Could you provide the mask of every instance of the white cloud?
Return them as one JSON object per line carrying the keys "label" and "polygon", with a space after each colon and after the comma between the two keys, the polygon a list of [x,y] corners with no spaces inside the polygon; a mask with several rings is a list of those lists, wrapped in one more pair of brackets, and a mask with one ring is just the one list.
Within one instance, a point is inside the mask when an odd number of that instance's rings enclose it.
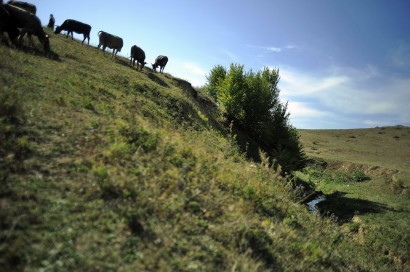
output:
{"label": "white cloud", "polygon": [[262,49],[264,52],[265,53],[269,53],[273,52],[274,53],[278,53],[282,52],[286,50],[289,50],[297,48],[297,46],[293,44],[287,44],[289,45],[279,47],[275,46],[264,46],[246,45],[249,47],[258,49]]}
{"label": "white cloud", "polygon": [[261,46],[257,47],[265,50],[265,51],[277,53],[282,52],[285,50],[295,49],[296,47],[296,45],[291,44],[281,47],[272,46],[260,47]]}
{"label": "white cloud", "polygon": [[186,80],[196,87],[202,86],[204,85],[206,81],[206,77],[207,73],[206,70],[199,65],[194,62],[190,61],[188,61],[174,60],[172,64],[168,67],[172,74],[173,75],[182,79]]}
{"label": "white cloud", "polygon": [[283,50],[281,48],[275,47],[265,47],[264,49],[268,51],[275,52],[280,52]]}
{"label": "white cloud", "polygon": [[301,95],[309,95],[317,92],[329,90],[346,82],[350,79],[344,75],[310,75],[306,73],[295,70],[291,68],[280,68],[280,87],[284,93],[288,96]]}
{"label": "white cloud", "polygon": [[184,68],[185,68],[189,70],[191,74],[202,76],[206,76],[207,72],[198,65],[194,63],[188,62],[189,63],[184,63]]}
{"label": "white cloud", "polygon": [[[371,84],[374,82],[358,83],[352,80],[351,80],[345,85],[335,86],[335,88],[328,92],[321,94],[320,99],[326,106],[331,107],[342,112],[357,114],[376,114],[395,115],[400,116],[409,115],[410,108],[408,106],[408,101],[410,101],[410,79],[390,78],[379,82],[377,85]],[[381,79],[372,79],[378,81]],[[406,121],[410,123],[410,119]]]}
{"label": "white cloud", "polygon": [[328,113],[314,109],[310,103],[289,101],[288,104],[288,111],[291,115],[292,117],[297,118],[303,117],[304,118],[314,118],[325,117]]}
{"label": "white cloud", "polygon": [[395,125],[399,124],[410,125],[410,108],[408,104],[410,100],[410,78],[387,77],[378,71],[375,67],[369,66],[361,69],[357,69],[337,67],[332,67],[331,72],[318,74],[313,74],[300,71],[291,67],[280,68],[281,79],[279,85],[281,95],[289,100],[289,111],[291,115],[291,119],[297,121],[300,127],[317,128],[317,122],[323,122],[324,117],[330,127],[335,128],[340,127],[340,122],[349,123],[353,126],[361,126],[366,127],[370,125]]}

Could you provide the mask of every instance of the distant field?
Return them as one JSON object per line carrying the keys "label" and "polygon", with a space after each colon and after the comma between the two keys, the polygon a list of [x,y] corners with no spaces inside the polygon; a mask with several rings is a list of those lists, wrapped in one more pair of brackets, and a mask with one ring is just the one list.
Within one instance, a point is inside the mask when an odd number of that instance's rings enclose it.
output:
{"label": "distant field", "polygon": [[329,162],[328,170],[343,172],[351,172],[358,169],[371,178],[371,182],[348,184],[334,182],[322,183],[319,187],[329,193],[335,191],[343,191],[348,193],[352,196],[379,202],[389,206],[403,208],[410,211],[410,198],[408,200],[410,184],[410,127],[398,126],[386,127],[363,129],[333,130],[299,130],[301,142],[307,155],[312,158],[322,159]]}
{"label": "distant field", "polygon": [[410,167],[410,127],[395,126],[393,127],[386,127],[363,129],[335,130],[299,130],[301,137],[300,139],[308,156],[317,157],[327,159],[345,161],[363,164],[367,164],[405,171],[409,171]]}
{"label": "distant field", "polygon": [[[315,190],[323,192],[326,196],[326,200],[318,204],[318,209],[322,212],[330,213],[335,215],[344,222],[343,229],[350,234],[352,239],[365,246],[375,248],[399,266],[406,264],[409,259],[409,243],[408,228],[410,221],[410,128],[401,126],[364,129],[336,130],[299,130],[304,149],[309,158],[313,159],[309,166],[301,172],[300,177],[306,181],[314,184]],[[392,271],[399,271],[392,268]]]}

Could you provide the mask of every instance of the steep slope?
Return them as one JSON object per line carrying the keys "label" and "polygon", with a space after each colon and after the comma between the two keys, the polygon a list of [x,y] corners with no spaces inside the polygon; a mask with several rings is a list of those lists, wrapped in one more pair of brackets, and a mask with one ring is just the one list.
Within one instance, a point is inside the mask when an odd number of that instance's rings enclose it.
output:
{"label": "steep slope", "polygon": [[352,242],[336,223],[328,219],[320,219],[295,202],[296,193],[287,182],[267,166],[265,157],[260,165],[247,161],[237,148],[234,140],[217,109],[204,95],[193,90],[189,83],[166,74],[153,73],[148,69],[138,72],[128,66],[128,61],[123,59],[114,60],[95,49],[53,34],[51,44],[54,54],[47,56],[36,50],[18,50],[0,44],[0,208],[0,266],[7,271],[239,271],[387,270],[393,265],[374,249]]}

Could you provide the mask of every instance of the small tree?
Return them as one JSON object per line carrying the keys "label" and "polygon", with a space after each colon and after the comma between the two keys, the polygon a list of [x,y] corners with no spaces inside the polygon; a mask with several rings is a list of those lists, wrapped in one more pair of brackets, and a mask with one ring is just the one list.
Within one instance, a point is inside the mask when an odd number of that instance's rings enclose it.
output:
{"label": "small tree", "polygon": [[270,69],[266,68],[255,73],[251,70],[245,73],[243,65],[235,64],[231,64],[229,71],[219,65],[215,67],[207,78],[209,89],[212,85],[212,93],[214,97],[218,101],[228,120],[233,121],[257,142],[261,145],[265,152],[277,159],[285,171],[289,171],[298,168],[304,157],[297,132],[290,124],[289,119],[289,113],[287,113],[287,103],[283,104],[278,97],[280,91],[278,87],[279,78],[279,69]]}
{"label": "small tree", "polygon": [[218,65],[213,68],[208,76],[206,76],[208,83],[206,87],[208,94],[216,100],[217,98],[217,88],[220,84],[225,78],[227,73],[226,69],[222,66]]}

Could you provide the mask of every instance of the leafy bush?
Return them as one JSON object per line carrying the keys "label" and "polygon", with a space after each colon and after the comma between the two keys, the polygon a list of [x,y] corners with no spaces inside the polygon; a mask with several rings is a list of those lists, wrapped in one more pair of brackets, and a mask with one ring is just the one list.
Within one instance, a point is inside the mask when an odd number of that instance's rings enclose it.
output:
{"label": "leafy bush", "polygon": [[293,128],[289,122],[289,113],[287,113],[287,103],[282,103],[279,98],[280,91],[278,87],[279,77],[279,69],[272,69],[266,68],[257,72],[250,71],[246,73],[243,65],[235,64],[231,64],[229,71],[219,65],[214,67],[207,78],[209,82],[207,86],[209,94],[216,99],[229,121],[234,123],[235,127],[240,129],[252,137],[269,156],[276,159],[278,163],[283,166],[284,171],[291,171],[299,168],[304,160],[304,156],[297,131]]}
{"label": "leafy bush", "polygon": [[217,89],[220,84],[225,78],[227,73],[226,69],[222,66],[220,65],[216,65],[211,71],[209,76],[207,76],[208,84],[207,88],[208,94],[216,100],[217,98]]}
{"label": "leafy bush", "polygon": [[358,182],[367,181],[365,180],[370,180],[370,177],[366,175],[363,171],[359,169],[355,169],[352,173],[352,177],[354,181]]}

